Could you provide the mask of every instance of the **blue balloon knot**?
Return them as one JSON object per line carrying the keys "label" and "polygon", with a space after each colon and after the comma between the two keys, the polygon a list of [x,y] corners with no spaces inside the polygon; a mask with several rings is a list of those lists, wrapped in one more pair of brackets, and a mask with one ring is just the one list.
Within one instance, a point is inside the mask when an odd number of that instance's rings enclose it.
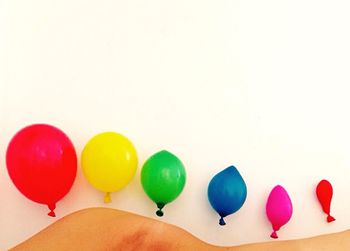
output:
{"label": "blue balloon knot", "polygon": [[226,223],[223,218],[222,216],[219,221],[219,224],[222,226],[226,225]]}

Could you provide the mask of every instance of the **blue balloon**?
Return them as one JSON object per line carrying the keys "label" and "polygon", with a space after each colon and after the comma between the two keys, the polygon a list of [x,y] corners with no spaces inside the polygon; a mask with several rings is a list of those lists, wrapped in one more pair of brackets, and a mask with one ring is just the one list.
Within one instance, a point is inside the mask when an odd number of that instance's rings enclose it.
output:
{"label": "blue balloon", "polygon": [[235,166],[230,166],[217,174],[213,177],[209,184],[208,189],[208,198],[211,205],[220,216],[219,224],[224,225],[226,224],[223,218],[238,211],[243,205],[246,199],[247,195],[247,188],[245,183],[242,177],[238,171]]}

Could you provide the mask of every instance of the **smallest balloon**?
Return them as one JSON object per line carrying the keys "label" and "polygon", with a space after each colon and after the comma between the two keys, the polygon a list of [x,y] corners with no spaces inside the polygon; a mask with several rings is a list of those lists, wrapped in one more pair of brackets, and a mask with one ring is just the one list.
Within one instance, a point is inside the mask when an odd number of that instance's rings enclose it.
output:
{"label": "smallest balloon", "polygon": [[324,212],[325,213],[327,214],[327,222],[329,223],[335,221],[335,218],[332,216],[330,214],[331,201],[333,196],[333,189],[331,183],[327,180],[323,180],[319,182],[316,188],[316,194],[319,201],[321,205]]}
{"label": "smallest balloon", "polygon": [[271,222],[273,231],[270,237],[275,239],[278,238],[277,231],[290,220],[293,212],[293,208],[291,200],[286,190],[282,186],[278,185],[272,189],[269,195],[266,206],[266,214],[270,222]]}

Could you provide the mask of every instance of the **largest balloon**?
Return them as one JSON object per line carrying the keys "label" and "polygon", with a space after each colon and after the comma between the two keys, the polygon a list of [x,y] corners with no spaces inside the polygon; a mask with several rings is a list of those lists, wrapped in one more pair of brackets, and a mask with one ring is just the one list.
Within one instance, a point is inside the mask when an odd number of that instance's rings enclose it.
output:
{"label": "largest balloon", "polygon": [[60,130],[54,126],[43,124],[35,124],[24,128],[17,133],[9,143],[6,155],[6,162],[9,175],[13,182],[20,192],[28,198],[38,203],[44,204],[48,206],[50,210],[49,216],[55,216],[54,210],[57,202],[65,196],[71,188],[76,176],[77,166],[77,159],[75,150],[73,145],[69,138]]}

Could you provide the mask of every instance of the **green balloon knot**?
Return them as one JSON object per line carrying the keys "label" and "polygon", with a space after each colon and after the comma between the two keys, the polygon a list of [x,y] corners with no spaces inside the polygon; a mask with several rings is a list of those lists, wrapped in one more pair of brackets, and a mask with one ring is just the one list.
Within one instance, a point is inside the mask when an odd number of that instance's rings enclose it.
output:
{"label": "green balloon knot", "polygon": [[161,217],[164,215],[164,211],[163,213],[162,208],[166,205],[163,203],[157,203],[158,210],[156,211],[156,215],[160,217]]}
{"label": "green balloon knot", "polygon": [[156,211],[156,215],[160,217],[162,217],[164,214],[164,212],[160,209]]}

